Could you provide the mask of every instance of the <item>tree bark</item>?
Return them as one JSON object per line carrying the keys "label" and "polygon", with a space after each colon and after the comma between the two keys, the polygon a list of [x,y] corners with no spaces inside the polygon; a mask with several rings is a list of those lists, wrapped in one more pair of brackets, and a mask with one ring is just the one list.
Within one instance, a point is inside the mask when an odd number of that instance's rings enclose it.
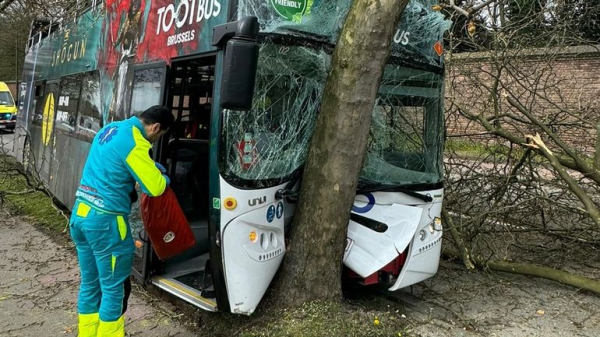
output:
{"label": "tree bark", "polygon": [[355,0],[346,20],[332,57],[332,68],[327,80],[320,112],[310,148],[304,172],[299,201],[290,235],[290,247],[281,270],[281,277],[275,286],[275,294],[278,304],[288,307],[315,300],[342,300],[341,283],[342,261],[350,212],[356,192],[358,177],[363,164],[374,103],[385,64],[389,56],[393,36],[408,0]]}

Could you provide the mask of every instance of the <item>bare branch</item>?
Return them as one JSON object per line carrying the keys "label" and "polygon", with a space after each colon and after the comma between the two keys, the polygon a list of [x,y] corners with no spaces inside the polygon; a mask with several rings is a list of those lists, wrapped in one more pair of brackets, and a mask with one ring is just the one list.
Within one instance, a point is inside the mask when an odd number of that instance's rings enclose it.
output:
{"label": "bare branch", "polygon": [[537,133],[535,136],[527,135],[528,145],[529,146],[536,149],[547,158],[554,169],[567,184],[572,192],[578,197],[585,207],[590,216],[596,225],[600,228],[600,213],[589,196],[587,194],[575,180],[567,173],[562,165],[558,161],[555,156],[546,146],[540,136]]}

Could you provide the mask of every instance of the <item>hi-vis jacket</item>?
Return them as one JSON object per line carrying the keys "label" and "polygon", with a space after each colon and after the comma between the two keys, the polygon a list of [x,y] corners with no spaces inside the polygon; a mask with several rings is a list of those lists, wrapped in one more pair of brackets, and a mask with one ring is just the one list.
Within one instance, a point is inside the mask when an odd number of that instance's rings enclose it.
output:
{"label": "hi-vis jacket", "polygon": [[150,196],[157,196],[163,193],[167,185],[167,181],[150,157],[149,152],[151,145],[145,138],[145,130],[140,120],[136,116],[127,120],[111,123],[100,130],[93,141],[83,173],[80,185],[76,193],[76,198],[100,210],[110,212],[122,214],[129,214],[131,210],[130,194],[135,187],[136,180],[140,185],[142,190]]}

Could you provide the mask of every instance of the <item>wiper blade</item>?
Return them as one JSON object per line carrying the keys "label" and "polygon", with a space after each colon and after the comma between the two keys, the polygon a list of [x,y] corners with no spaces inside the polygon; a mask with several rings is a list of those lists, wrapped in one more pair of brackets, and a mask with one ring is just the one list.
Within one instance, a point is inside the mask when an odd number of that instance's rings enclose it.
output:
{"label": "wiper blade", "polygon": [[411,190],[406,189],[401,187],[403,185],[376,185],[378,186],[369,187],[362,189],[358,190],[356,194],[361,194],[371,192],[375,192],[391,190],[395,192],[400,192],[410,196],[421,200],[427,202],[433,201],[433,198],[430,196],[421,194]]}
{"label": "wiper blade", "polygon": [[362,216],[355,213],[351,213],[350,215],[350,219],[357,223],[374,231],[379,233],[383,233],[387,231],[388,227],[385,223],[379,222],[379,221]]}

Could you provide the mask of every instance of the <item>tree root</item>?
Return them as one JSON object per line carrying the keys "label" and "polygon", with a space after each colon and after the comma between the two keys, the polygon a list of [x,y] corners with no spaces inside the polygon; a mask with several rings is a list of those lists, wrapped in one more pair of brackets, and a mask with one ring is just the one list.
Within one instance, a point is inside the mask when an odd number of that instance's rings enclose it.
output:
{"label": "tree root", "polygon": [[[485,260],[471,255],[471,259],[478,268],[505,272],[517,274],[533,276],[547,279],[578,288],[600,294],[600,281],[552,268],[534,265],[525,263],[521,263],[502,261]],[[450,249],[445,249],[443,255],[454,258],[461,258],[461,254],[454,250]]]}

